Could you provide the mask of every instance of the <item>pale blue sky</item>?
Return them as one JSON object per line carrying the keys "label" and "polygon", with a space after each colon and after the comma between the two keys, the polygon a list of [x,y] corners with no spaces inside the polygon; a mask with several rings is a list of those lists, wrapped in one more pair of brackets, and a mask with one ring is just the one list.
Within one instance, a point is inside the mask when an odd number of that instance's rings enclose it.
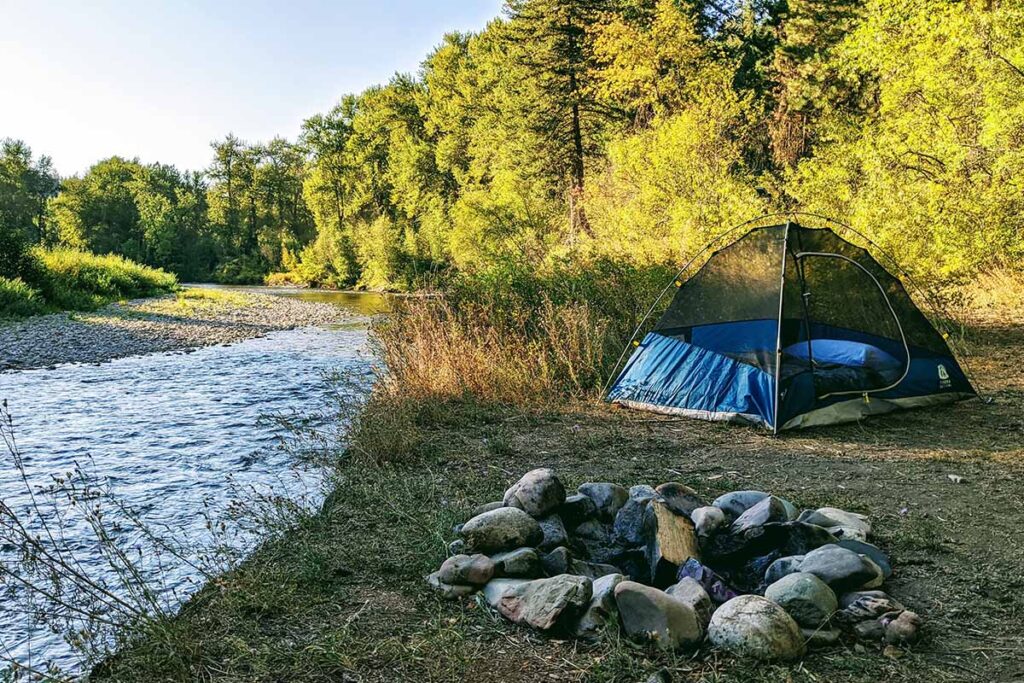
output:
{"label": "pale blue sky", "polygon": [[389,79],[395,71],[412,72],[449,30],[479,30],[500,13],[502,0],[307,0],[239,2],[144,0],[0,0],[0,136],[24,139],[37,154],[49,154],[62,174],[80,173],[98,159],[115,154],[196,169],[206,166],[210,158],[209,141],[232,132],[245,140],[263,140],[278,134],[294,139],[304,118],[327,109],[343,95]]}

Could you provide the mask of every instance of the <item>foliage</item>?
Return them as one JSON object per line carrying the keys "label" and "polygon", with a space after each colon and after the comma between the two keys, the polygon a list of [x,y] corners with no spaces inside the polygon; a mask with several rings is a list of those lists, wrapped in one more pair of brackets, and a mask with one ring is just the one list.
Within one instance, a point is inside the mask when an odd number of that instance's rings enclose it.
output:
{"label": "foliage", "polygon": [[26,317],[43,312],[45,307],[39,291],[31,287],[19,278],[11,279],[0,276],[0,319]]}
{"label": "foliage", "polygon": [[36,249],[31,252],[39,264],[31,284],[37,287],[48,305],[53,308],[65,310],[90,310],[114,300],[149,296],[173,290],[176,285],[176,277],[163,271],[143,266],[117,255],[98,256],[85,252],[64,248],[55,250]]}

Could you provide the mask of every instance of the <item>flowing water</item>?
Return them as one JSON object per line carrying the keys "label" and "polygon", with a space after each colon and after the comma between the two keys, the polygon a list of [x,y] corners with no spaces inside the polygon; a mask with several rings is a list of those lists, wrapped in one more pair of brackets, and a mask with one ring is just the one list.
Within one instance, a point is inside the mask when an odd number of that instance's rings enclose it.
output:
{"label": "flowing water", "polygon": [[[276,332],[229,346],[206,347],[191,353],[168,353],[120,359],[100,365],[65,365],[52,369],[0,374],[0,398],[8,401],[29,481],[35,489],[52,483],[51,475],[69,471],[77,462],[110,487],[116,499],[137,511],[148,527],[179,540],[203,543],[208,539],[207,520],[220,518],[244,489],[303,495],[317,490],[319,474],[315,466],[299,462],[292,450],[279,447],[286,428],[271,416],[316,416],[326,408],[331,385],[326,375],[337,370],[370,382],[370,361],[366,354],[366,316],[383,311],[386,301],[380,295],[274,289],[261,291],[337,304],[358,315],[351,324]],[[15,606],[18,601],[10,595],[0,597],[0,654],[37,665],[48,659],[73,670],[77,660],[62,638],[46,631]],[[197,573],[184,562],[165,555],[160,563],[163,597],[173,605],[198,587]],[[68,519],[63,525],[64,540],[87,571],[108,572],[85,523]],[[25,506],[29,500],[19,472],[7,458],[0,470],[0,498],[13,507]],[[11,563],[11,548],[0,548],[0,560]]]}

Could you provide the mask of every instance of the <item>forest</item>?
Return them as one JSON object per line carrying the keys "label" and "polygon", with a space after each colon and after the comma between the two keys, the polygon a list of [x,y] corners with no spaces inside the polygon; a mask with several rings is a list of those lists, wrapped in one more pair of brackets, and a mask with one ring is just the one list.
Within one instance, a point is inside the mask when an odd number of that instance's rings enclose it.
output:
{"label": "forest", "polygon": [[1024,5],[989,0],[508,0],[503,14],[478,33],[446,35],[414,74],[397,74],[387,83],[343,96],[332,110],[309,116],[296,140],[244,141],[231,134],[211,143],[211,161],[206,169],[192,170],[116,157],[100,160],[81,176],[59,178],[48,158],[35,156],[26,142],[6,139],[0,157],[0,277],[18,278],[22,253],[34,244],[114,254],[197,281],[292,283],[324,287],[409,290],[441,284],[456,273],[484,273],[510,263],[536,271],[610,261],[640,268],[679,262],[714,235],[763,212],[798,209],[819,212],[847,222],[886,249],[923,282],[954,285],[985,269],[1020,269],[1024,243]]}

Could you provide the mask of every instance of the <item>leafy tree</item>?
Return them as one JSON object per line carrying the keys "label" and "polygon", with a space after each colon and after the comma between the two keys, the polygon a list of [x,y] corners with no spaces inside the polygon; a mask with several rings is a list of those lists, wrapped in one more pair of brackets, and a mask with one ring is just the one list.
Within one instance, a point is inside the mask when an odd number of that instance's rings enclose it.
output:
{"label": "leafy tree", "polygon": [[49,158],[45,156],[34,159],[31,150],[23,141],[5,139],[0,142],[0,276],[14,278],[24,269],[24,253],[28,244],[49,240],[46,208],[49,199],[57,194],[59,181]]}

